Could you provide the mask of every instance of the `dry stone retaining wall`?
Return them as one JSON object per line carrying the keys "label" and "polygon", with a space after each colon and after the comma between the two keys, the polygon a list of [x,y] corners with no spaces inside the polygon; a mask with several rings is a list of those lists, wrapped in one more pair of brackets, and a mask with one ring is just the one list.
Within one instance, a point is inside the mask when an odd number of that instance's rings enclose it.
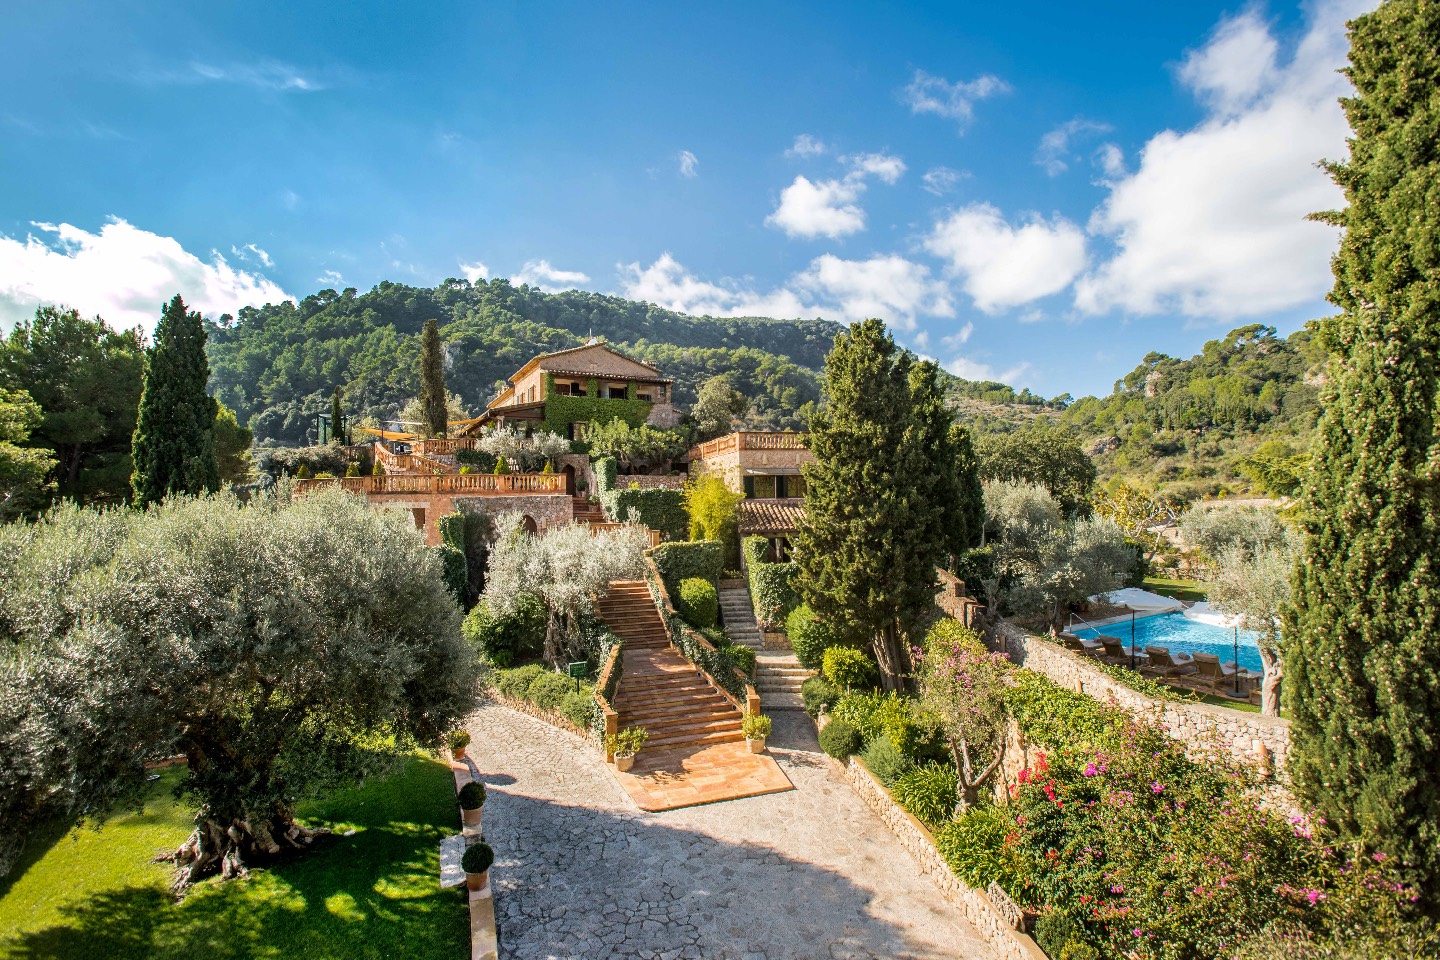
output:
{"label": "dry stone retaining wall", "polygon": [[1289,754],[1289,720],[1199,703],[1157,701],[1106,676],[1077,655],[1003,621],[993,629],[1012,661],[1046,676],[1067,689],[1083,692],[1101,700],[1111,699],[1130,712],[1153,719],[1165,727],[1170,736],[1182,742],[1197,756],[1217,746],[1243,762],[1281,775]]}
{"label": "dry stone retaining wall", "polygon": [[996,957],[1006,960],[1046,960],[1046,955],[1029,937],[1014,928],[984,893],[969,886],[955,876],[941,856],[928,829],[897,804],[883,785],[876,780],[856,757],[851,757],[845,767],[845,772],[852,786],[869,807],[876,813],[910,854],[925,875],[976,929]]}

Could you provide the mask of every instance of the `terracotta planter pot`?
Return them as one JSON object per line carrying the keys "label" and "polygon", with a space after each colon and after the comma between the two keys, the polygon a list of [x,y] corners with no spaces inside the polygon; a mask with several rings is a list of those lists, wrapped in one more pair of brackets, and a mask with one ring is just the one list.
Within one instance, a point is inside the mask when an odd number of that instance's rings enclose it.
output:
{"label": "terracotta planter pot", "polygon": [[766,748],[766,738],[747,738],[746,742],[751,753],[756,754],[764,753]]}
{"label": "terracotta planter pot", "polygon": [[483,890],[486,885],[488,878],[488,870],[479,874],[466,872],[466,879],[467,889],[471,891],[478,891]]}
{"label": "terracotta planter pot", "polygon": [[635,755],[631,754],[625,755],[615,754],[615,766],[618,771],[623,772],[630,770],[634,763]]}
{"label": "terracotta planter pot", "polygon": [[455,761],[460,761],[465,759],[466,755],[466,748],[462,747],[457,749],[452,750],[452,756]]}
{"label": "terracotta planter pot", "polygon": [[482,820],[483,806],[472,809],[466,809],[462,808],[462,821],[465,826],[470,827],[480,827]]}

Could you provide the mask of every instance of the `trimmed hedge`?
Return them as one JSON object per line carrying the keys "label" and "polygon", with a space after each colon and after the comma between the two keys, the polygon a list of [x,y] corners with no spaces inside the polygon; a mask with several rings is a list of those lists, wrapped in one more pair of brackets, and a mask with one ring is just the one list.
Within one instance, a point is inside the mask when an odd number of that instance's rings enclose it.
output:
{"label": "trimmed hedge", "polygon": [[683,617],[693,625],[700,628],[714,627],[717,622],[719,607],[717,590],[708,580],[697,578],[688,578],[680,582],[676,606]]}
{"label": "trimmed hedge", "polygon": [[717,586],[723,570],[724,556],[723,544],[715,540],[666,542],[652,549],[650,555],[660,573],[668,592],[674,597],[682,580],[698,578]]}
{"label": "trimmed hedge", "polygon": [[742,673],[748,677],[753,677],[757,660],[757,655],[753,649],[742,644],[730,643],[722,648],[721,653]]}
{"label": "trimmed hedge", "polygon": [[458,464],[475,468],[479,473],[493,473],[497,463],[496,455],[480,450],[462,448],[456,451],[455,456]]}
{"label": "trimmed hedge", "polygon": [[822,659],[822,673],[825,678],[836,685],[847,689],[872,686],[878,671],[865,652],[852,647],[832,646],[824,651]]}
{"label": "trimmed hedge", "polygon": [[824,652],[831,647],[840,645],[840,640],[829,626],[815,616],[808,604],[801,604],[794,609],[785,620],[786,630],[791,645],[802,666],[812,671],[822,668]]}
{"label": "trimmed hedge", "polygon": [[813,718],[818,717],[823,709],[831,709],[839,699],[841,691],[822,677],[814,676],[806,679],[802,684],[801,693],[805,711]]}
{"label": "trimmed hedge", "polygon": [[837,719],[830,722],[819,734],[819,745],[825,753],[843,762],[860,749],[862,741],[859,731],[850,723]]}
{"label": "trimmed hedge", "polygon": [[861,753],[861,760],[870,771],[883,783],[888,787],[893,786],[901,776],[911,770],[913,766],[912,762],[890,736],[887,732],[869,740]]}
{"label": "trimmed hedge", "polygon": [[616,477],[617,464],[613,457],[603,457],[594,461],[598,497],[606,513],[613,521],[624,522],[635,521],[660,532],[664,540],[683,541],[688,536],[689,516],[685,509],[683,491],[664,488],[641,489],[637,486],[626,486],[625,477]]}
{"label": "trimmed hedge", "polygon": [[764,537],[753,536],[745,538],[742,544],[746,570],[756,616],[763,626],[783,623],[791,612],[800,605],[801,599],[793,584],[797,568],[794,563],[770,563],[765,561],[768,544]]}
{"label": "trimmed hedge", "polygon": [[556,710],[566,697],[575,692],[575,681],[562,674],[547,672],[533,680],[524,698],[545,710]]}
{"label": "trimmed hedge", "polygon": [[494,685],[503,695],[518,699],[524,699],[530,684],[544,672],[544,668],[539,665],[533,664],[514,669],[496,671]]}

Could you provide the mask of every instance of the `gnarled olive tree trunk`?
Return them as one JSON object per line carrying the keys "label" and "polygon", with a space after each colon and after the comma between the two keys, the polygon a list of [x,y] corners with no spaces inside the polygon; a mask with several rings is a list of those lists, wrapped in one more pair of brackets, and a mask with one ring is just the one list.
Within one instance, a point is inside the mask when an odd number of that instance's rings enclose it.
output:
{"label": "gnarled olive tree trunk", "polygon": [[196,815],[196,828],[183,844],[172,853],[156,859],[176,864],[177,870],[170,889],[177,894],[183,893],[196,881],[217,872],[225,879],[248,875],[249,866],[278,856],[286,852],[306,848],[318,837],[331,832],[324,828],[311,829],[300,826],[288,813],[276,810],[264,821],[216,817],[205,807]]}

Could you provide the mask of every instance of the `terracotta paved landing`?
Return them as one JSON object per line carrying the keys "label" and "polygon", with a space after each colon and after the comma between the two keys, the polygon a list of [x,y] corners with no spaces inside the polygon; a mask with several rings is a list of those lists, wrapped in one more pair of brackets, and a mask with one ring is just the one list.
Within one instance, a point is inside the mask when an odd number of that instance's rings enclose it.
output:
{"label": "terracotta paved landing", "polygon": [[775,761],[768,754],[753,754],[743,740],[700,747],[678,747],[641,750],[629,772],[622,773],[609,767],[622,787],[642,810],[656,812],[793,790],[794,786]]}

